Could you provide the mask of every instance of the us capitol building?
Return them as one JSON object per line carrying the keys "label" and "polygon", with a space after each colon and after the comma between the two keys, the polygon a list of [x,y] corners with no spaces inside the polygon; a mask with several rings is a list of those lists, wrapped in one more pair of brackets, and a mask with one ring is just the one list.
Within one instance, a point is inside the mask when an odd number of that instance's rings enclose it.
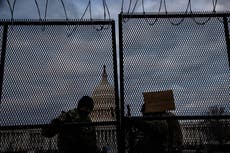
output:
{"label": "us capitol building", "polygon": [[[53,138],[46,138],[41,135],[41,129],[16,129],[12,130],[4,130],[0,131],[0,152],[37,152],[52,150],[57,150],[57,135]],[[91,118],[93,122],[103,122],[114,121],[116,120],[115,109],[115,93],[114,88],[108,81],[108,76],[106,70],[106,66],[104,65],[101,79],[99,83],[95,88],[92,93],[92,97],[94,100],[95,104],[93,112],[91,114]],[[96,126],[97,145],[101,148],[105,146],[108,148],[108,152],[112,153],[117,152],[116,125],[107,125],[105,126]]]}
{"label": "us capitol building", "polygon": [[[53,151],[51,152],[57,151],[57,136],[50,138],[46,138],[41,135],[41,128],[35,129],[25,129],[3,130],[0,131],[0,152],[40,152]],[[91,114],[91,118],[93,122],[108,122],[116,120],[115,107],[115,93],[114,88],[108,81],[108,76],[104,65],[103,68],[101,79],[98,85],[94,89],[92,93],[92,97],[94,100],[95,104],[93,112]],[[96,127],[97,145],[101,148],[105,146],[109,149],[108,153],[117,153],[117,142],[116,125],[101,125]],[[189,122],[190,123],[181,123],[181,126],[185,144],[198,144],[202,142],[206,142],[207,138],[202,135],[202,129],[205,125]]]}
{"label": "us capitol building", "polygon": [[[108,80],[108,76],[106,71],[106,67],[104,64],[103,69],[102,76],[101,80],[99,84],[94,90],[92,94],[92,97],[94,101],[95,105],[94,104],[94,109],[91,114],[91,118],[93,122],[103,122],[114,121],[116,120],[115,109],[115,92],[114,87],[109,84]],[[97,144],[101,148],[104,146],[108,147],[110,153],[111,152],[117,152],[116,128],[116,126],[115,125],[109,125],[105,126],[96,126]]]}

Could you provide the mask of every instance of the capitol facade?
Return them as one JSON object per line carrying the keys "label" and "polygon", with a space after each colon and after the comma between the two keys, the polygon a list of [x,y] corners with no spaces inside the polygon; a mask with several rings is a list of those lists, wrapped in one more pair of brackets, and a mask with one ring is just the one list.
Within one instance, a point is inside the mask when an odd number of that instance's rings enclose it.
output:
{"label": "capitol facade", "polygon": [[[95,104],[93,112],[91,114],[91,118],[93,122],[107,122],[116,121],[115,104],[115,92],[114,88],[108,81],[108,76],[106,71],[106,67],[104,64],[103,68],[102,77],[100,82],[93,91],[92,96],[93,99]],[[117,137],[116,126],[114,125],[107,125],[105,126],[96,126],[97,141],[100,148],[105,147],[107,148],[108,152],[117,152]]]}

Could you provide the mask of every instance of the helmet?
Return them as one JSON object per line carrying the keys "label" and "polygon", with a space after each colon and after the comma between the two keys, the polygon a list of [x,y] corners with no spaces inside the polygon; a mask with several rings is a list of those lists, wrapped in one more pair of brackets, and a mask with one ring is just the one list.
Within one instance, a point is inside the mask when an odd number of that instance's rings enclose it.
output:
{"label": "helmet", "polygon": [[92,98],[88,96],[84,96],[79,100],[78,104],[78,108],[84,107],[85,106],[89,108],[91,109],[89,110],[93,110],[94,106],[94,102]]}

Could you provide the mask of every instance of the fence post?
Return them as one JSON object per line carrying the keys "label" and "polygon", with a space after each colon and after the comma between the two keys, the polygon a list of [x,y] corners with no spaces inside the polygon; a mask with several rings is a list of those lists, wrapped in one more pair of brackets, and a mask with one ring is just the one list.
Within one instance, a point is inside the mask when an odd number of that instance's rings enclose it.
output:
{"label": "fence post", "polygon": [[8,24],[4,24],[2,39],[2,45],[1,58],[0,73],[0,106],[1,104],[2,95],[3,83],[4,70],[5,58],[6,52],[7,38],[8,28]]}
{"label": "fence post", "polygon": [[230,69],[230,39],[228,25],[228,21],[227,16],[224,16],[223,19],[224,26],[225,36],[227,48],[228,57],[229,67]]}

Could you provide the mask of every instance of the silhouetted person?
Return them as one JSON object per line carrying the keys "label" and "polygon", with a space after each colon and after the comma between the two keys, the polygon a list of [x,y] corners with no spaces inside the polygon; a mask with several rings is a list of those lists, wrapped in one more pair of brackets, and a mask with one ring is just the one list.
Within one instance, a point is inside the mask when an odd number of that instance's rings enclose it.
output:
{"label": "silhouetted person", "polygon": [[94,102],[92,98],[88,96],[84,96],[79,100],[77,108],[70,110],[67,112],[63,112],[56,118],[52,120],[50,125],[42,130],[42,135],[46,137],[52,137],[58,134],[58,145],[59,151],[63,152],[64,153],[96,153],[98,152],[98,148],[96,144],[96,132],[94,127],[89,125],[74,125],[74,123],[90,123],[92,122],[89,116],[94,107]]}
{"label": "silhouetted person", "polygon": [[145,105],[143,105],[141,111],[143,116],[144,117],[136,120],[132,120],[132,116],[127,118],[128,119],[125,125],[127,129],[128,150],[128,153],[165,153],[167,152],[168,144],[168,125],[166,121],[167,120],[153,120],[148,118],[156,115],[156,113],[146,113],[145,110]]}
{"label": "silhouetted person", "polygon": [[[163,153],[167,152],[172,153],[180,153],[182,152],[183,138],[181,128],[178,120],[174,119],[162,120],[156,119],[158,120],[148,120],[144,121],[144,126],[143,130],[147,138],[143,138],[145,139],[144,145],[145,143],[146,148],[151,149],[155,151],[157,150],[158,153]],[[141,111],[143,115],[143,117],[166,117],[171,116],[171,117],[175,116],[173,113],[165,111],[154,112],[150,113],[145,113],[145,104],[143,104]],[[149,144],[151,147],[151,143],[154,147],[150,148],[148,148]]]}
{"label": "silhouetted person", "polygon": [[[172,153],[182,153],[183,141],[183,136],[180,125],[179,121],[175,119],[169,119],[167,120],[169,135],[169,151]],[[169,112],[165,112],[167,111],[163,112],[162,111],[162,116],[172,116],[170,117],[176,116],[173,113]]]}
{"label": "silhouetted person", "polygon": [[169,128],[166,120],[161,120],[157,119],[155,120],[145,119],[145,117],[156,117],[161,114],[160,112],[146,113],[145,110],[145,104],[143,104],[141,111],[143,115],[144,118],[141,123],[140,121],[138,128],[143,132],[143,140],[142,145],[143,143],[143,149],[142,153],[165,153],[169,150],[167,149],[168,147],[169,135],[168,130]]}

